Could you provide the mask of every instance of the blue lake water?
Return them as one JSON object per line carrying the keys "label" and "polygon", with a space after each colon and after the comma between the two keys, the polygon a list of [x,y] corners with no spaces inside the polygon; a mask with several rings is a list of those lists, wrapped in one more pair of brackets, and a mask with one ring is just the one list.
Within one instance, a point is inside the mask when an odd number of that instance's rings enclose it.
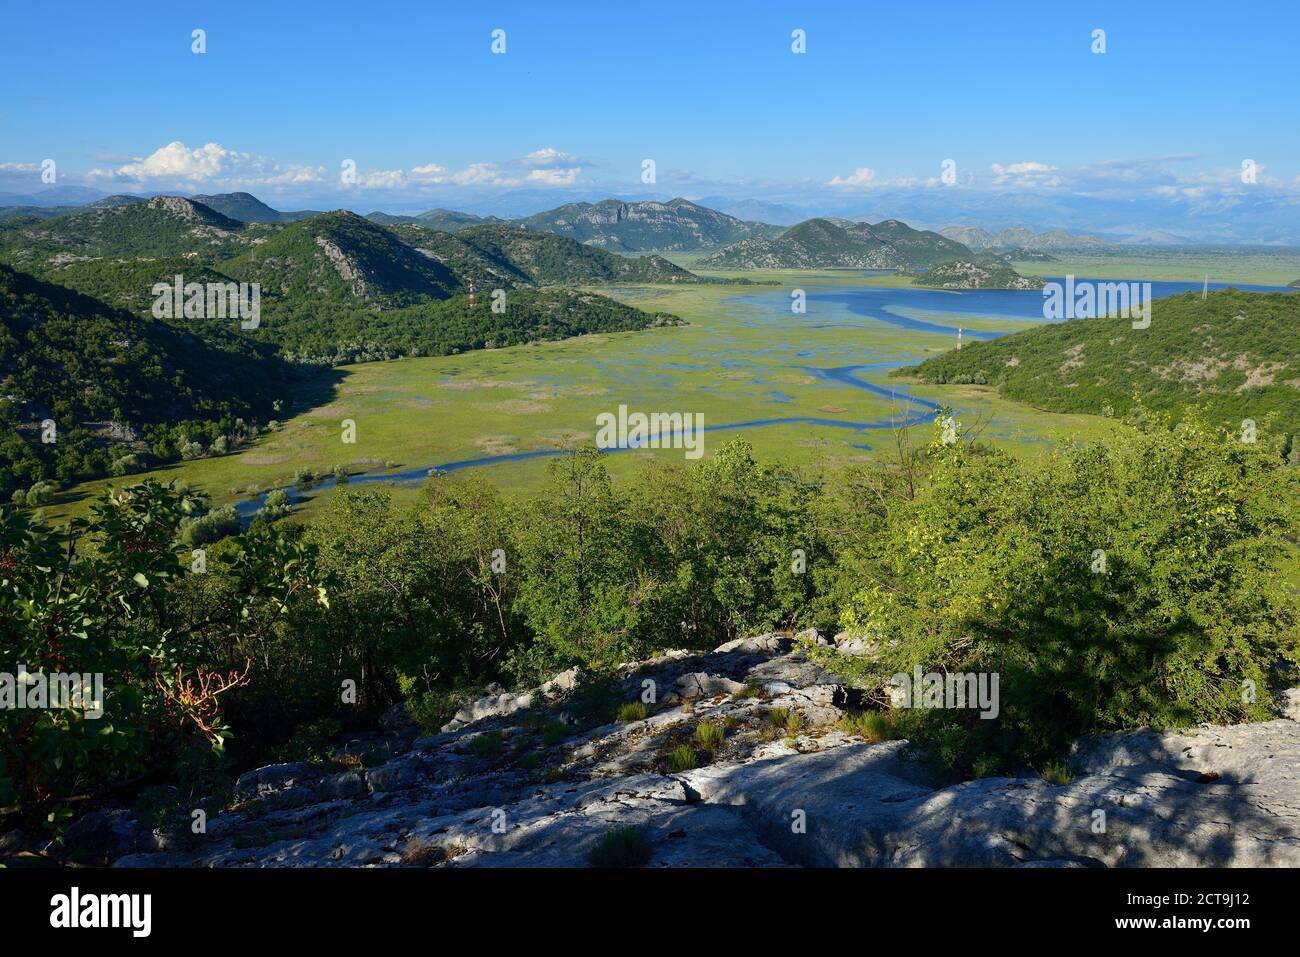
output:
{"label": "blue lake water", "polygon": [[[722,336],[707,361],[668,363],[663,368],[689,370],[716,368],[736,371],[754,367],[752,357],[784,352],[797,360],[788,367],[848,388],[864,390],[898,404],[897,415],[859,422],[805,416],[765,418],[704,426],[706,432],[731,431],[795,424],[840,428],[862,433],[918,424],[934,417],[939,404],[910,394],[904,386],[882,386],[866,380],[862,375],[912,364],[916,359],[850,364],[833,364],[848,352],[847,347],[825,346],[812,349],[802,335],[804,329],[861,329],[864,323],[878,323],[909,331],[954,337],[954,327],[913,317],[908,313],[945,314],[957,325],[963,317],[1004,318],[1044,323],[1042,291],[972,290],[844,286],[808,292],[808,313],[794,317],[790,310],[790,291],[783,287],[768,287],[763,292],[738,294],[724,301],[745,310],[744,325],[788,330],[791,338],[785,350],[776,347],[746,348],[736,336]],[[562,455],[562,449],[544,449],[454,460],[392,473],[351,476],[350,484],[422,482],[432,471],[447,472]],[[675,384],[671,373],[646,374],[641,368],[647,360],[633,356],[613,356],[593,364],[609,382],[643,389],[647,384],[669,389]],[[1203,289],[1202,282],[1150,282],[1152,299]],[[331,490],[337,481],[330,477],[307,488],[284,487],[292,501],[301,501],[306,491]],[[243,518],[251,517],[265,502],[265,493],[234,505]],[[1255,292],[1295,292],[1285,287],[1234,284],[1238,289]],[[1008,333],[964,329],[965,338],[990,340]],[[793,398],[777,389],[769,391],[771,403],[786,404]],[[818,318],[820,304],[840,318],[830,322]],[[860,438],[851,446],[867,450],[872,447]],[[1228,284],[1209,284],[1210,290],[1228,289]],[[1049,281],[1064,282],[1063,277],[1043,277]],[[880,275],[877,271],[861,271],[863,276]],[[603,450],[612,453],[629,449],[615,448]],[[1134,280],[1098,280],[1106,282],[1130,282]]]}

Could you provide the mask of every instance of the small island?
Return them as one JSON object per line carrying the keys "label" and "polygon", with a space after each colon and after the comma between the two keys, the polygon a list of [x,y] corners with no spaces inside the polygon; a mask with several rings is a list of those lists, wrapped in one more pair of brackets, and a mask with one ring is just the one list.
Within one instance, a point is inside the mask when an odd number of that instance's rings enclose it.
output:
{"label": "small island", "polygon": [[1005,261],[991,256],[985,256],[952,260],[936,264],[914,278],[913,285],[946,289],[991,289],[1032,290],[1043,289],[1044,283],[1040,278],[1022,276]]}

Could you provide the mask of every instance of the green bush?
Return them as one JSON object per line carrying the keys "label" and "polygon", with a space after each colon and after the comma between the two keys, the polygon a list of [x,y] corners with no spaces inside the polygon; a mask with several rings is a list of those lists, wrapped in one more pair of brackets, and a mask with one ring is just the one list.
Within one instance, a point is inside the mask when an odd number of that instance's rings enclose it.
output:
{"label": "green bush", "polygon": [[[62,800],[77,793],[99,794],[104,788],[153,772],[179,771],[194,748],[222,750],[230,735],[214,687],[237,693],[248,679],[252,661],[217,650],[260,645],[281,620],[294,617],[303,604],[322,601],[311,554],[267,532],[245,536],[237,544],[239,556],[228,570],[196,576],[180,558],[176,544],[183,519],[197,502],[151,480],[127,489],[110,489],[91,506],[91,515],[58,530],[11,508],[0,509],[0,661],[25,665],[29,673],[103,675],[102,716],[91,706],[0,710],[0,804],[18,804],[20,816],[33,821],[62,820]],[[209,606],[196,599],[207,579],[221,579],[222,600]]]}
{"label": "green bush", "polygon": [[223,506],[212,510],[201,516],[183,522],[181,533],[182,541],[191,546],[198,546],[212,543],[230,535],[237,534],[241,526],[238,514],[233,506]]}
{"label": "green bush", "polygon": [[670,769],[674,772],[682,772],[696,768],[698,763],[695,749],[690,744],[684,744],[674,748],[668,753],[667,758]]}
{"label": "green bush", "polygon": [[893,507],[870,579],[847,608],[843,624],[857,634],[888,637],[873,657],[843,658],[830,649],[809,648],[815,658],[853,679],[884,704],[894,674],[969,673],[1000,676],[998,717],[984,720],[974,708],[896,710],[912,740],[947,768],[962,773],[1016,772],[1061,759],[1076,736],[1141,725],[1160,728],[1268,718],[1283,661],[1296,657],[1296,605],[1276,570],[1295,525],[1294,498],[1278,480],[1282,462],[1263,448],[1214,433],[1193,420],[1173,430],[1153,416],[1146,432],[1126,430],[1107,445],[1067,446],[1034,463],[960,443],[930,446],[932,469],[914,497]]}

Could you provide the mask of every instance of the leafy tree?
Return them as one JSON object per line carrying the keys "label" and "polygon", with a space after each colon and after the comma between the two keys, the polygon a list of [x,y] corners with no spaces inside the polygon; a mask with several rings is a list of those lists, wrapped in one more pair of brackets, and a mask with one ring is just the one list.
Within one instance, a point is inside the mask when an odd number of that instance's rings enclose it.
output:
{"label": "leafy tree", "polygon": [[0,790],[26,813],[59,820],[64,799],[153,773],[164,773],[195,748],[222,750],[229,735],[218,697],[247,681],[247,660],[231,667],[223,647],[251,639],[275,617],[262,615],[268,602],[285,611],[306,595],[312,603],[322,600],[310,553],[270,532],[244,540],[223,601],[208,606],[201,615],[191,615],[190,585],[195,577],[176,552],[180,523],[198,504],[173,487],[150,482],[106,493],[93,505],[91,518],[74,520],[64,534],[9,507],[0,509],[0,659],[34,673],[103,675],[102,717],[89,707],[0,709]]}
{"label": "leafy tree", "polygon": [[911,739],[949,768],[965,773],[1039,768],[1063,755],[1072,739],[1088,733],[1139,726],[1162,727],[1266,718],[1282,661],[1296,659],[1297,608],[1275,571],[1295,525],[1294,486],[1275,457],[1193,420],[1174,430],[1156,416],[1147,432],[1128,431],[1109,445],[1065,447],[1037,466],[1004,454],[935,440],[929,451],[933,470],[914,498],[889,508],[878,558],[845,613],[845,625],[872,642],[872,654],[855,660],[812,648],[823,662],[851,676],[884,703],[893,674],[997,673],[1000,677],[1000,715],[988,721],[971,709],[906,711]]}

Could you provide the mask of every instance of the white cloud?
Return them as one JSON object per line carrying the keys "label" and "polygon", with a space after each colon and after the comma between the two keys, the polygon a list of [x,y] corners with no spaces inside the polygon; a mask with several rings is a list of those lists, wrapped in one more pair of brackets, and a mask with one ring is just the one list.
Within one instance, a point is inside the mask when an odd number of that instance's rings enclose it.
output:
{"label": "white cloud", "polygon": [[464,169],[454,173],[449,177],[449,181],[457,185],[471,185],[512,186],[519,185],[520,180],[501,171],[497,164],[488,162],[470,164]]}
{"label": "white cloud", "polygon": [[865,188],[875,184],[875,171],[869,168],[863,167],[855,169],[848,177],[834,176],[826,185],[839,188]]}
{"label": "white cloud", "polygon": [[519,161],[520,165],[532,168],[541,168],[565,165],[572,167],[580,167],[590,165],[573,155],[553,148],[547,147],[529,153]]}
{"label": "white cloud", "polygon": [[224,147],[214,142],[192,149],[180,141],[174,141],[142,158],[137,158],[113,168],[91,170],[87,176],[89,180],[142,183],[154,186],[181,184],[196,186],[200,184],[217,183],[227,187],[242,186],[293,185],[322,181],[324,168],[296,165],[283,167],[267,159]]}
{"label": "white cloud", "polygon": [[577,166],[572,168],[544,169],[534,169],[529,172],[528,179],[534,182],[539,182],[545,185],[573,185],[581,169]]}
{"label": "white cloud", "polygon": [[121,175],[139,179],[162,178],[181,178],[198,181],[214,178],[225,169],[230,169],[240,161],[249,159],[248,154],[239,154],[212,142],[191,151],[182,141],[175,141],[160,148],[143,160],[123,165],[116,171]]}
{"label": "white cloud", "polygon": [[448,172],[447,167],[434,163],[430,163],[421,166],[413,167],[411,171],[411,176],[413,180],[419,181],[426,180],[433,183],[439,183],[444,181],[445,174]]}
{"label": "white cloud", "polygon": [[358,174],[357,184],[363,188],[382,189],[398,189],[405,188],[407,184],[407,176],[403,170],[377,170]]}
{"label": "white cloud", "polygon": [[996,163],[990,164],[994,176],[993,185],[1011,185],[1019,187],[1053,187],[1061,185],[1062,179],[1056,174],[1057,167],[1035,161],[1025,161],[1006,165]]}

